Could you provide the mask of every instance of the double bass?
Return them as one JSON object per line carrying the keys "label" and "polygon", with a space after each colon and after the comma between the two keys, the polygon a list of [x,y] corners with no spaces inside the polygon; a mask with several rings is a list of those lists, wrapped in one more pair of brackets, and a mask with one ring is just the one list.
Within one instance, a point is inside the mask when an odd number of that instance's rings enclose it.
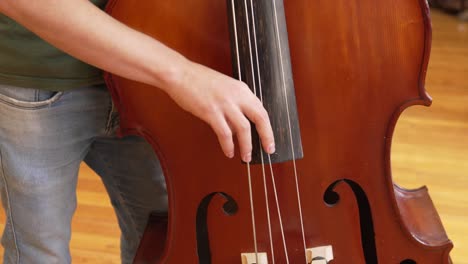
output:
{"label": "double bass", "polygon": [[431,105],[431,99],[425,90],[424,84],[431,46],[431,26],[427,0],[182,0],[160,1],[126,0],[110,0],[107,9],[109,14],[133,28],[152,36],[192,60],[244,81],[262,101],[270,116],[276,139],[277,153],[269,155],[261,151],[258,137],[254,137],[253,161],[247,164],[224,157],[209,126],[181,109],[162,90],[109,74],[106,80],[121,117],[120,135],[140,135],[149,142],[158,156],[164,171],[168,191],[169,213],[155,212],[151,215],[134,263],[192,263],[295,264],[299,263],[374,264],[451,264],[449,253],[452,247],[426,188],[408,190],[393,184],[391,172],[391,150],[392,136],[399,117],[406,108],[413,105]]}

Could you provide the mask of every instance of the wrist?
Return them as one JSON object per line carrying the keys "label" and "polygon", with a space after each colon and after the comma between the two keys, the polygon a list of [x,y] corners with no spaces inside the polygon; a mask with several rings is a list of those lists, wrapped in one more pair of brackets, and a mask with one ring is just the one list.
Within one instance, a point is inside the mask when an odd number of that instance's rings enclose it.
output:
{"label": "wrist", "polygon": [[178,89],[184,86],[184,83],[186,83],[187,75],[189,74],[192,62],[180,54],[175,52],[171,52],[172,54],[166,58],[158,58],[163,59],[164,63],[162,69],[154,74],[155,78],[155,85],[166,92],[170,94],[174,89]]}

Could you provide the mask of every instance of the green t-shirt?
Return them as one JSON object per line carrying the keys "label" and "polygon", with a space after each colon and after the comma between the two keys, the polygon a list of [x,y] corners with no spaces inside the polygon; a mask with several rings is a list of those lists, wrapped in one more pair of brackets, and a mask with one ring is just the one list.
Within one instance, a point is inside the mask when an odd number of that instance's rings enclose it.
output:
{"label": "green t-shirt", "polygon": [[[0,13],[0,84],[31,88],[36,88],[55,91],[59,91],[102,83],[103,81],[101,70],[80,61],[71,56],[64,53],[41,39],[36,35],[14,21]],[[90,0],[95,4],[103,9],[108,0]]]}

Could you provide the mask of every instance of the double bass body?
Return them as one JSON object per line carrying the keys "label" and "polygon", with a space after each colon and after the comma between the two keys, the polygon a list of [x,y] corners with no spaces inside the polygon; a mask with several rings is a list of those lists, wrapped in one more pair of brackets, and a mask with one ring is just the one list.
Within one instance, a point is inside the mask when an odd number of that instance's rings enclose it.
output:
{"label": "double bass body", "polygon": [[[343,264],[411,263],[432,264],[451,263],[449,253],[452,246],[443,229],[441,222],[425,188],[410,191],[400,188],[392,183],[390,158],[392,135],[398,118],[404,109],[415,104],[430,105],[431,100],[425,91],[424,82],[430,53],[431,31],[426,0],[336,0],[283,0],[289,41],[290,60],[295,89],[304,158],[290,161],[266,165],[266,183],[269,195],[265,198],[262,165],[250,165],[255,213],[255,233],[258,252],[267,253],[268,263],[306,263],[306,248],[329,246],[334,250],[332,263]],[[122,135],[136,134],[146,138],[159,156],[165,173],[169,198],[169,217],[153,215],[134,263],[242,263],[241,254],[255,252],[246,164],[224,157],[213,133],[207,125],[182,110],[165,94],[158,89],[109,75],[108,84],[120,112]],[[244,2],[254,10],[264,3],[274,1],[282,8],[283,2],[279,0],[175,0],[167,1],[111,0],[107,9],[111,15],[132,27],[153,36],[190,59],[230,75],[234,72],[231,46],[229,9],[232,2]],[[270,171],[274,172],[284,236],[281,231]],[[295,180],[296,169],[301,206],[299,206]],[[271,236],[268,223],[266,198],[269,205]],[[299,208],[301,208],[304,232],[302,232]]]}

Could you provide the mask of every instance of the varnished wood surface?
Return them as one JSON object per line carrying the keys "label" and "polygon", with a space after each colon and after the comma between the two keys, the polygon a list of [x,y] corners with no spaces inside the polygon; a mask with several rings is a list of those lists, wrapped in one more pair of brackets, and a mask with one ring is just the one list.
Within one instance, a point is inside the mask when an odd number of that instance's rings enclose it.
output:
{"label": "varnished wood surface", "polygon": [[[434,222],[428,216],[437,214],[429,196],[420,192],[412,192],[413,196],[421,197],[421,202],[414,203],[407,199],[402,203],[412,217],[405,218],[408,228],[424,246],[408,238],[409,233],[402,227],[396,207],[390,175],[390,129],[393,133],[401,105],[407,102],[429,104],[430,100],[423,92],[421,71],[426,72],[429,59],[430,29],[429,11],[424,0],[412,1],[403,0],[383,1],[367,0],[351,1],[345,0],[331,1],[285,0],[285,13],[288,23],[288,36],[303,148],[306,155],[295,163],[285,162],[273,164],[278,201],[282,217],[281,225],[273,194],[265,198],[265,186],[272,192],[272,180],[263,181],[263,166],[250,166],[251,185],[246,174],[246,166],[223,156],[210,128],[178,107],[167,95],[152,87],[115,76],[108,76],[107,83],[121,112],[122,134],[138,134],[145,137],[162,156],[170,195],[169,243],[162,258],[138,259],[138,263],[235,263],[241,252],[253,252],[256,243],[260,252],[274,251],[267,258],[276,263],[301,263],[306,258],[305,252],[297,249],[303,247],[297,192],[301,191],[304,238],[310,247],[333,244],[336,264],[386,263],[414,259],[417,263],[434,264],[449,264],[448,253],[452,247],[440,223]],[[229,30],[226,2],[215,0],[173,0],[169,3],[162,1],[111,0],[107,12],[124,23],[153,36],[191,59],[230,75],[232,66],[229,36]],[[152,248],[164,238],[157,235],[141,246],[142,250]],[[255,19],[248,11],[235,19],[252,21],[262,15],[254,11]],[[255,206],[255,229],[251,229],[253,219],[250,207]],[[253,191],[252,204],[248,194],[250,185]],[[295,185],[295,171],[298,175],[299,187]],[[230,211],[222,203],[232,204]],[[252,45],[252,58],[257,53]],[[358,220],[366,227],[360,229]],[[367,198],[371,205],[370,210],[366,203]]]}
{"label": "varnished wood surface", "polygon": [[[403,115],[398,124],[394,139],[392,154],[393,164],[393,172],[396,182],[405,187],[417,187],[423,184],[428,186],[433,200],[438,210],[448,234],[455,244],[452,256],[455,264],[468,263],[468,112],[468,24],[463,24],[455,18],[433,11],[433,46],[426,86],[429,93],[433,98],[433,105],[429,108],[419,106],[408,109]],[[119,232],[115,217],[104,189],[98,177],[87,167],[83,166],[80,175],[78,190],[78,207],[73,223],[73,234],[71,247],[74,263],[119,263]],[[2,229],[5,217],[2,211],[0,221]]]}

